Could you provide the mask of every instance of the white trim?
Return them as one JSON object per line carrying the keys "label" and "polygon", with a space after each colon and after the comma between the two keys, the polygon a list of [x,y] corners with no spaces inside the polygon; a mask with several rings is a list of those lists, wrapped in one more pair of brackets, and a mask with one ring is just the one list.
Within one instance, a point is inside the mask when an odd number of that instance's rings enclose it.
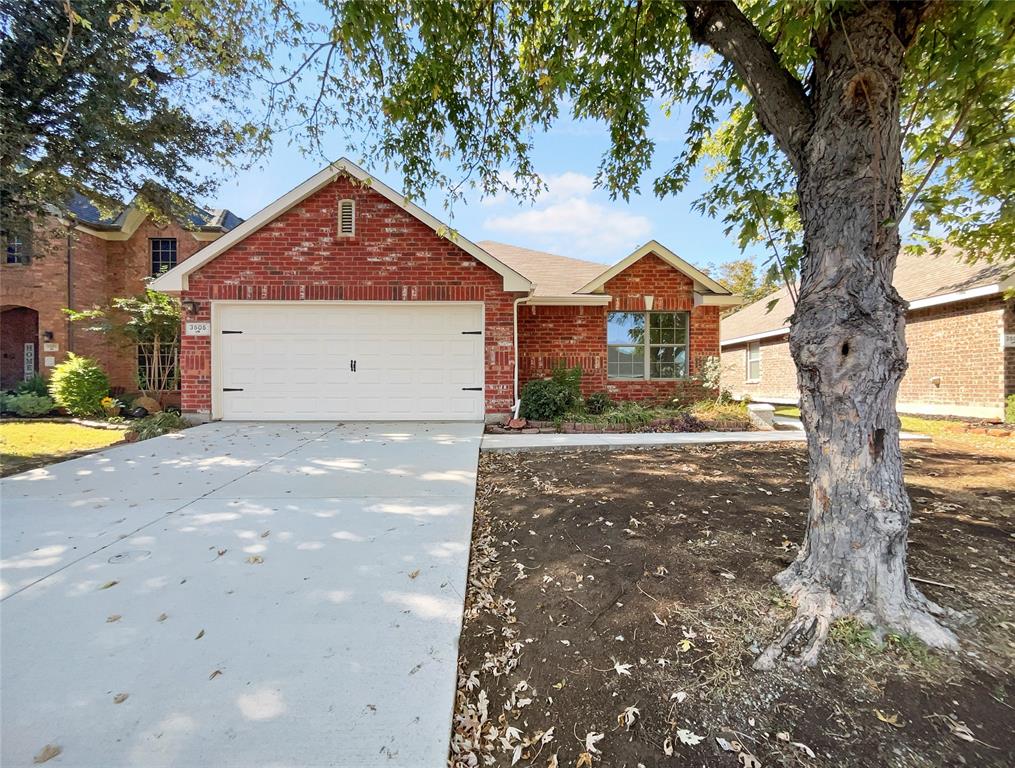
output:
{"label": "white trim", "polygon": [[789,333],[789,327],[786,326],[781,328],[773,330],[737,337],[720,341],[720,347],[739,344],[758,340],[771,338],[783,335]]}
{"label": "white trim", "polygon": [[483,331],[482,378],[481,382],[484,414],[486,413],[486,367],[487,363],[486,346],[487,335],[486,328],[486,303],[481,301],[426,301],[394,300],[390,301],[374,300],[359,301],[355,300],[211,300],[210,306],[211,340],[210,346],[211,362],[211,412],[208,418],[219,421],[222,417],[221,391],[222,373],[220,369],[221,357],[220,308],[229,305],[293,305],[302,306],[348,305],[419,306],[480,306],[480,323]]}
{"label": "white trim", "polygon": [[313,194],[344,173],[363,183],[431,228],[441,237],[445,238],[503,277],[503,290],[529,292],[532,288],[532,282],[470,241],[456,234],[446,225],[344,157],[325,168],[236,227],[215,242],[179,264],[176,268],[165,273],[150,285],[153,289],[167,293],[177,293],[188,290],[188,276],[216,257],[266,225]]}
{"label": "white trim", "polygon": [[653,253],[675,269],[681,272],[695,281],[695,290],[701,293],[709,293],[724,296],[732,296],[731,292],[699,270],[692,266],[656,240],[651,240],[622,260],[604,271],[591,281],[576,291],[576,293],[591,293],[599,290],[611,279],[625,270],[648,254]]}
{"label": "white trim", "polygon": [[742,296],[732,295],[702,294],[695,291],[694,296],[695,306],[715,306],[726,307],[739,306],[743,304],[743,300]]}
{"label": "white trim", "polygon": [[[606,343],[607,359],[607,381],[686,381],[692,378],[690,373],[691,333],[691,313],[686,310],[646,310],[642,311],[613,310],[606,312],[606,321],[607,339]],[[639,344],[609,343],[609,315],[614,313],[621,314],[640,314],[645,316],[645,331],[650,335],[642,340],[641,345],[644,349],[644,371],[642,377],[612,377],[609,372],[609,351],[611,347],[624,347],[637,346]],[[650,341],[651,327],[650,314],[664,314],[683,315],[685,319],[685,342],[681,344],[654,344]],[[664,378],[651,376],[651,351],[653,347],[661,347],[682,348],[685,352],[685,375],[681,376]]]}
{"label": "white trim", "polygon": [[555,305],[567,306],[565,305],[606,306],[612,302],[613,297],[605,294],[597,294],[595,295],[572,295],[555,297],[547,296],[531,296],[525,298],[525,304],[534,306],[547,305],[557,306]]}
{"label": "white trim", "polygon": [[[1000,283],[995,283],[989,285],[973,288],[965,291],[961,291],[915,300],[909,303],[909,310],[915,310],[971,299],[989,296],[1002,292],[1007,285]],[[1013,283],[1010,279],[1005,283]]]}

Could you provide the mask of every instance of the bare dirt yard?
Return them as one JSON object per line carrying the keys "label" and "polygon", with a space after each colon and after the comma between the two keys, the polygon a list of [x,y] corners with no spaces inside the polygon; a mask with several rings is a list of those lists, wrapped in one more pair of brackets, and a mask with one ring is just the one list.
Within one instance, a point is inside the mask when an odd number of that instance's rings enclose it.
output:
{"label": "bare dirt yard", "polygon": [[912,575],[948,586],[920,585],[931,598],[970,617],[957,629],[963,648],[958,654],[935,654],[905,635],[879,644],[862,625],[837,623],[818,667],[799,673],[784,667],[764,674],[750,668],[758,651],[782,629],[793,612],[771,578],[794,558],[806,519],[806,457],[802,446],[775,445],[483,455],[460,661],[458,698],[450,761],[451,766],[702,766],[722,768],[785,766],[1009,766],[1015,763],[1015,593],[1015,442],[997,440],[979,450],[947,441],[905,446],[907,482],[914,509],[909,561]]}

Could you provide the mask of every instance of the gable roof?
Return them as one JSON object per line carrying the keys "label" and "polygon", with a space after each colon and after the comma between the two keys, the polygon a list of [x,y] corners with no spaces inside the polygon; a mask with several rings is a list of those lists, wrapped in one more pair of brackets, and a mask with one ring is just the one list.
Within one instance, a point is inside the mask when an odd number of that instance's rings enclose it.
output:
{"label": "gable roof", "polygon": [[601,290],[606,282],[622,272],[647,255],[654,254],[672,267],[694,280],[696,292],[728,296],[733,296],[730,291],[704,273],[692,266],[656,240],[651,240],[620,261],[577,289],[577,293],[591,293]]}
{"label": "gable roof", "polygon": [[531,289],[531,282],[520,274],[472,242],[456,234],[446,225],[390,187],[374,178],[364,170],[346,158],[342,158],[325,168],[177,266],[156,278],[151,285],[153,289],[169,293],[176,293],[187,289],[189,275],[319,190],[343,173],[365,184],[411,215],[503,277],[504,290],[527,292]]}
{"label": "gable roof", "polygon": [[534,250],[492,241],[482,241],[478,244],[497,258],[528,278],[533,284],[532,297],[566,297],[575,293],[576,288],[603,272],[606,265]]}
{"label": "gable roof", "polygon": [[[1012,264],[967,263],[957,249],[950,249],[939,256],[921,255],[910,249],[903,249],[899,255],[893,281],[894,286],[913,309],[998,294],[1011,284]],[[722,344],[730,344],[780,335],[788,330],[793,307],[787,289],[783,287],[777,291],[722,319],[720,334]]]}
{"label": "gable roof", "polygon": [[[86,195],[80,191],[73,191],[62,207],[54,212],[71,217],[76,225],[94,233],[113,233],[113,239],[125,239],[130,237],[148,215],[138,207],[138,196],[129,205],[97,194]],[[179,216],[184,226],[198,232],[217,233],[227,232],[239,225],[244,220],[227,209],[207,209],[179,199]]]}

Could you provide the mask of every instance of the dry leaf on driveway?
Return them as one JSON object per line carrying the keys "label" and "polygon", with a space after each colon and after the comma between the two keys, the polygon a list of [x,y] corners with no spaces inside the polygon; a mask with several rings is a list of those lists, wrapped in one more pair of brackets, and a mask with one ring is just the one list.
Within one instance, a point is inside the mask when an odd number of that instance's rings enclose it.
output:
{"label": "dry leaf on driveway", "polygon": [[209,679],[210,680],[211,680],[223,674],[221,670],[220,669],[216,669],[210,674]]}
{"label": "dry leaf on driveway", "polygon": [[252,555],[246,559],[245,563],[252,564],[260,564],[264,562],[263,558],[259,555]]}
{"label": "dry leaf on driveway", "polygon": [[106,618],[106,623],[114,623],[120,620],[122,616],[118,614],[112,614]]}
{"label": "dry leaf on driveway", "polygon": [[62,748],[56,745],[48,744],[33,758],[33,764],[39,764],[47,762],[62,753]]}
{"label": "dry leaf on driveway", "polygon": [[198,640],[202,638],[205,634],[205,630],[201,629],[197,635],[196,634],[195,640]]}
{"label": "dry leaf on driveway", "polygon": [[114,696],[113,700],[114,704],[120,704],[127,700],[130,694],[126,693],[119,693]]}
{"label": "dry leaf on driveway", "polygon": [[112,580],[108,582],[99,587],[99,590],[105,590],[110,588],[120,583],[116,580]]}

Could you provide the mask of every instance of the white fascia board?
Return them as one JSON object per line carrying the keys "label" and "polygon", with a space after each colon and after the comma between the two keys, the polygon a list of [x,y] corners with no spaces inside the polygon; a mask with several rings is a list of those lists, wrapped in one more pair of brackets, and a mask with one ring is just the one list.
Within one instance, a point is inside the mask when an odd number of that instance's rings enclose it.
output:
{"label": "white fascia board", "polygon": [[550,306],[554,305],[565,306],[603,306],[607,305],[612,301],[613,297],[606,294],[596,294],[592,295],[571,295],[555,297],[551,296],[532,296],[523,300],[523,304],[529,306]]}
{"label": "white fascia board", "polygon": [[701,287],[703,291],[721,295],[732,295],[729,291],[705,274],[688,263],[657,241],[652,240],[642,246],[621,261],[606,270],[580,289],[575,293],[589,293],[599,290],[610,280],[650,253],[654,253],[673,268],[689,277],[696,282],[696,288]]}
{"label": "white fascia board", "polygon": [[695,291],[694,298],[694,302],[696,306],[714,306],[729,307],[742,305],[744,302],[743,296],[735,295],[702,294]]}
{"label": "white fascia board", "polygon": [[788,334],[789,330],[788,326],[781,328],[772,330],[728,339],[722,339],[719,346],[729,346],[754,341],[776,337]]}
{"label": "white fascia board", "polygon": [[445,238],[502,276],[504,291],[530,292],[532,285],[530,281],[470,241],[459,236],[443,223],[347,159],[342,158],[319,172],[227,233],[210,245],[153,281],[151,287],[156,290],[169,293],[187,290],[189,275],[325,186],[342,173],[346,173],[374,190],[431,228],[440,236]]}
{"label": "white fascia board", "polygon": [[934,296],[909,302],[909,310],[914,310],[994,295],[1002,292],[1006,287],[1001,283],[996,283],[967,290]]}

